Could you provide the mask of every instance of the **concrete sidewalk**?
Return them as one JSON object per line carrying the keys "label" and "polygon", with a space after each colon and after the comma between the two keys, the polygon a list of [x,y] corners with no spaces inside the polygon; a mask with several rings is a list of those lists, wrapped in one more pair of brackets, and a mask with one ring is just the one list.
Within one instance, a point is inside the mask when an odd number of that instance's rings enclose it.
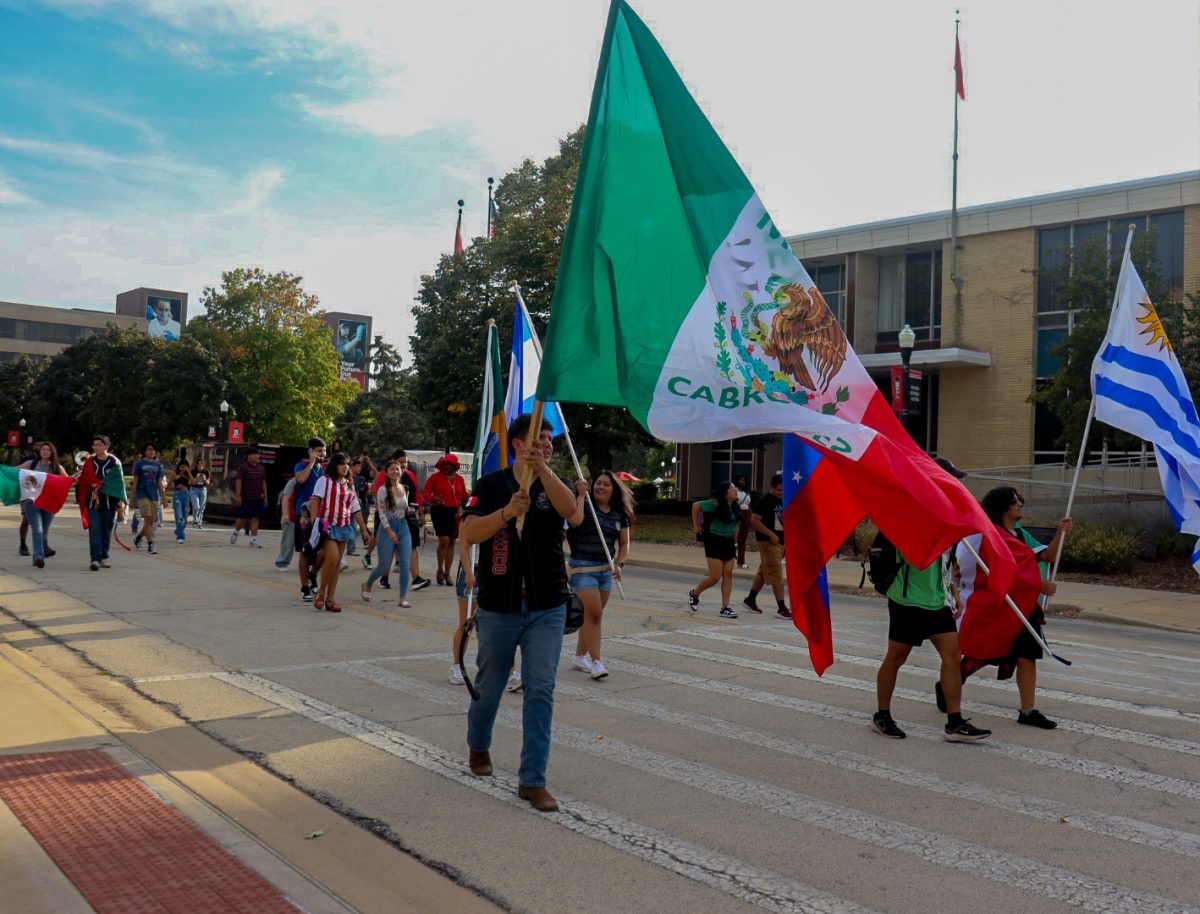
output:
{"label": "concrete sidewalk", "polygon": [[[1069,612],[1085,619],[1148,626],[1189,633],[1200,633],[1200,595],[1090,584],[1064,581],[1059,584],[1058,593],[1052,602],[1050,612]],[[627,564],[700,575],[704,567],[704,557],[700,547],[643,543],[634,541]],[[861,568],[858,562],[835,559],[827,567],[830,590],[837,593],[877,596],[868,581],[860,591]],[[752,553],[747,556],[750,569],[735,569],[735,578],[747,581],[753,577],[758,563],[757,555]]]}
{"label": "concrete sidewalk", "polygon": [[[109,677],[104,677],[66,649],[0,616],[0,762],[32,758],[67,758],[98,750],[119,767],[125,780],[139,782],[151,792],[146,822],[111,822],[112,828],[160,834],[162,814],[151,808],[159,804],[178,814],[301,911],[316,914],[453,911],[469,914],[495,914],[499,908],[368,832]],[[106,870],[98,861],[98,842],[65,838],[84,880],[77,887],[33,835],[35,830],[0,801],[0,881],[3,910],[31,914],[86,914],[94,910],[84,894],[115,879],[111,864]],[[170,874],[162,887],[145,886],[147,897],[106,897],[105,911],[168,910],[186,912],[172,903]],[[51,786],[35,781],[19,785],[25,794],[53,792]],[[223,871],[187,874],[211,882],[225,876]],[[255,907],[243,898],[237,910],[275,910]]]}

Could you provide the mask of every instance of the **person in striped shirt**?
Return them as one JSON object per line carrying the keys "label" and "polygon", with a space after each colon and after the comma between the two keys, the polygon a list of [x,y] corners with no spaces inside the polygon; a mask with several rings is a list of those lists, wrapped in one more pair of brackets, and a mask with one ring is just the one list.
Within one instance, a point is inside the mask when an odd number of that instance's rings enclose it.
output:
{"label": "person in striped shirt", "polygon": [[335,601],[335,593],[340,573],[341,563],[347,543],[355,539],[355,526],[359,529],[365,547],[369,550],[371,546],[370,537],[350,473],[351,466],[346,453],[336,453],[329,463],[325,474],[318,480],[308,503],[312,524],[312,531],[308,545],[314,553],[323,553],[318,592],[314,600],[315,608],[339,613],[343,608]]}

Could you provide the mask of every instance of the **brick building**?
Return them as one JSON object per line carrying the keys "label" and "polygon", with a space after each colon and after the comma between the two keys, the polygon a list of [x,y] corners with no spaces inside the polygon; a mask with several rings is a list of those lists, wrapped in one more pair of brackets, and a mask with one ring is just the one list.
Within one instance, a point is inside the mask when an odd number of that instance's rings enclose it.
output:
{"label": "brick building", "polygon": [[[959,209],[958,266],[959,292],[951,281],[950,212],[936,213],[793,236],[787,239],[840,319],[860,359],[883,386],[893,366],[901,363],[897,334],[908,323],[918,336],[910,364],[924,373],[924,416],[911,418],[910,431],[929,450],[970,468],[1017,466],[1062,460],[1053,442],[1059,430],[1053,414],[1026,401],[1040,380],[1057,369],[1049,350],[1066,336],[1076,315],[1057,308],[1051,283],[1035,271],[1060,265],[1073,246],[1098,237],[1119,259],[1129,223],[1158,232],[1158,263],[1170,287],[1182,291],[1200,291],[1200,173],[1196,171]],[[700,497],[720,481],[745,475],[757,491],[782,464],[782,449],[777,436],[680,447],[680,497]]]}

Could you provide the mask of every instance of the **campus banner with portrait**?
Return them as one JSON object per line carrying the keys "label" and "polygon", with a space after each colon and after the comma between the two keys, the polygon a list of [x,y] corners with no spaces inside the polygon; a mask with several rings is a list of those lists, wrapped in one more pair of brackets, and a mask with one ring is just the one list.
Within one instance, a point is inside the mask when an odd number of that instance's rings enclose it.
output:
{"label": "campus banner with portrait", "polygon": [[181,332],[183,304],[181,299],[155,296],[147,296],[146,302],[147,336],[152,339],[178,340]]}
{"label": "campus banner with portrait", "polygon": [[339,313],[326,313],[326,320],[332,329],[334,345],[338,355],[341,380],[354,380],[363,391],[367,389],[369,369],[369,346],[371,338],[372,324],[371,318],[366,315]]}

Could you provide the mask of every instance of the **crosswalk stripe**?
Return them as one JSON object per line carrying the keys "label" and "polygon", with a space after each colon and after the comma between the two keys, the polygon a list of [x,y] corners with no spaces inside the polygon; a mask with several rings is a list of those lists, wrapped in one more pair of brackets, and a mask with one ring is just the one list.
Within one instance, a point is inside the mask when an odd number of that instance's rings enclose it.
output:
{"label": "crosswalk stripe", "polygon": [[[662,652],[777,674],[785,676],[875,694],[876,683],[829,673],[820,678],[811,670],[697,649],[656,640],[654,632],[632,636],[621,637],[609,640]],[[1059,729],[1112,740],[1192,755],[1200,754],[1200,744],[1189,741],[1070,719],[1059,720]],[[1011,719],[1014,715],[1012,709],[972,701],[968,702],[971,712]],[[929,703],[933,690],[921,691],[899,687],[894,692],[894,697]]]}
{"label": "crosswalk stripe", "polygon": [[[1080,757],[1005,742],[994,738],[976,744],[975,750],[1002,755],[1011,759],[1127,786],[1136,787],[1191,799],[1200,799],[1200,783],[1108,764]],[[609,656],[604,659],[610,669],[726,696],[787,709],[814,716],[864,726],[867,718],[860,712],[749,687],[727,681],[713,681],[699,676],[671,671]],[[943,742],[939,729],[905,722],[905,730],[910,737]],[[703,655],[707,653],[688,648],[646,642],[644,646],[685,656]],[[774,673],[773,665],[754,662],[747,667]]]}
{"label": "crosswalk stripe", "polygon": [[[1135,914],[1184,914],[1200,914],[1200,909],[1160,896],[1135,890],[1083,874],[971,843],[762,782],[755,781],[679,757],[661,753],[561,722],[554,727],[554,742],[731,801],[872,845],[915,856],[926,862],[1029,891],[1088,910]],[[351,675],[441,706],[465,708],[468,700],[461,692],[370,665],[346,665],[343,669]],[[500,707],[496,722],[519,731],[523,723],[520,709]]]}
{"label": "crosswalk stripe", "polygon": [[[692,844],[592,804],[558,794],[561,810],[552,814],[530,813],[581,835],[766,910],[788,914],[811,912],[818,914],[874,914],[871,909],[821,891],[699,845]],[[479,778],[468,773],[462,753],[452,753],[412,736],[255,675],[240,673],[217,673],[212,677],[388,754],[525,812],[530,806],[516,797],[517,778],[498,769],[491,778]]]}
{"label": "crosswalk stripe", "polygon": [[[1120,700],[1038,687],[1038,696],[1043,698],[1084,704],[1101,708],[1165,719],[1200,722],[1200,712],[1181,711],[1177,709],[1137,704]],[[692,637],[704,638],[730,644],[740,644],[765,650],[784,653],[795,656],[804,652],[801,645],[752,638],[727,632],[704,629],[683,629],[672,633]],[[880,660],[838,652],[836,659],[838,663],[875,669],[879,668]],[[968,681],[969,687],[1012,692],[1012,684],[979,676]],[[662,633],[647,633],[636,636],[640,638],[658,637]],[[1087,680],[1090,684],[1104,686],[1110,684]],[[1195,744],[1194,752],[1200,755],[1200,744]],[[1173,696],[1185,700],[1185,696]],[[830,681],[827,675],[824,681]]]}

